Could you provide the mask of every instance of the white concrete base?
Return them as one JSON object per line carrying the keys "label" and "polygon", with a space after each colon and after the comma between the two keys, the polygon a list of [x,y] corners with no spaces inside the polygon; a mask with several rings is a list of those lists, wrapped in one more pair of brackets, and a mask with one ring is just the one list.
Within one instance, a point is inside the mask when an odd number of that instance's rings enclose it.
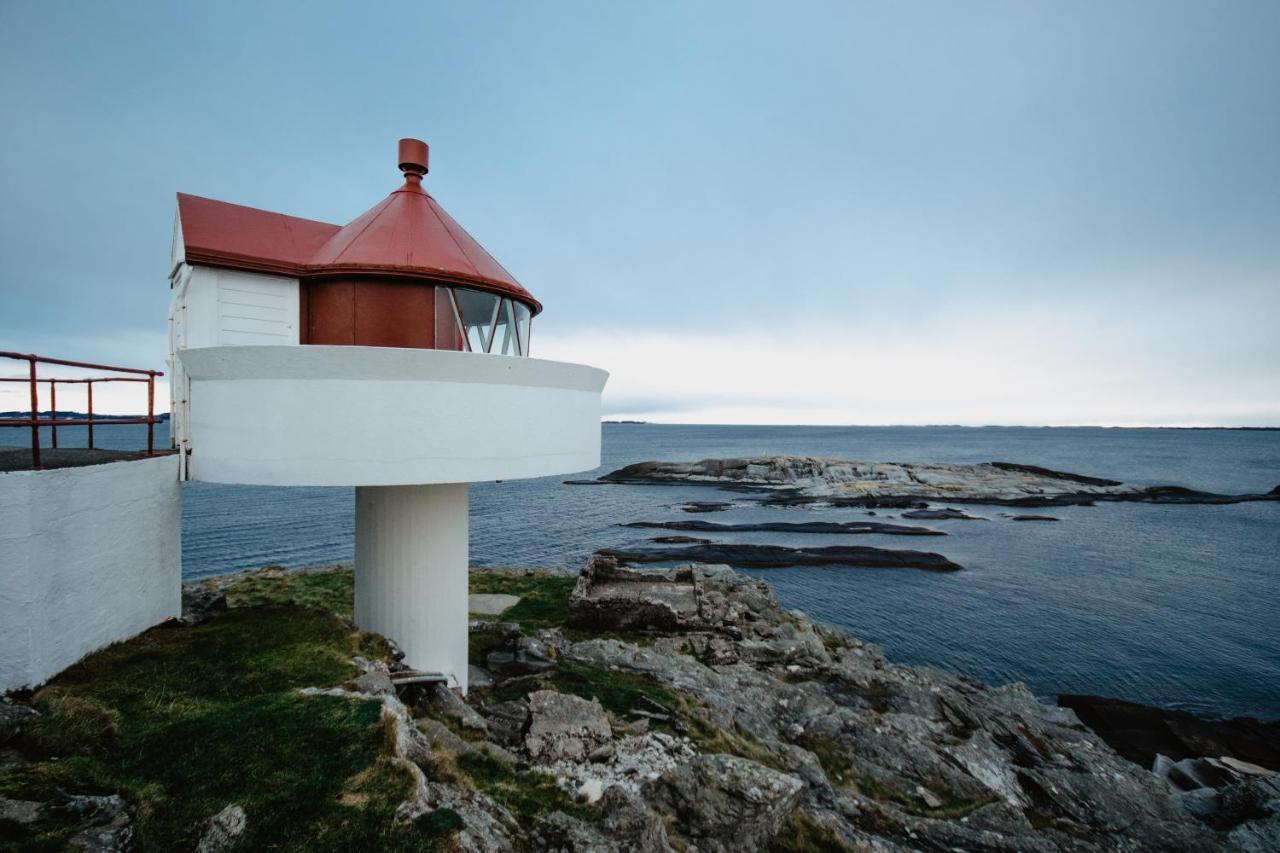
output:
{"label": "white concrete base", "polygon": [[181,612],[181,500],[177,457],[169,455],[154,458],[55,470],[0,473],[0,692],[39,685],[92,651],[133,636]]}
{"label": "white concrete base", "polygon": [[413,486],[373,486],[356,488],[355,621],[361,628],[389,636],[405,653],[405,663],[417,670],[442,673],[465,693],[468,679],[468,488],[463,483]]}

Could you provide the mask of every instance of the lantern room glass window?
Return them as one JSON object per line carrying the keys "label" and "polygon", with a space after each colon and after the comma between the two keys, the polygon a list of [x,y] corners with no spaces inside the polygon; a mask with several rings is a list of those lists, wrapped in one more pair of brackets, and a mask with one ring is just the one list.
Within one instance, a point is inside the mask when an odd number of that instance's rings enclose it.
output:
{"label": "lantern room glass window", "polygon": [[528,344],[531,328],[531,312],[528,306],[510,298],[468,288],[437,286],[435,308],[435,343],[437,349],[442,349],[519,356],[526,356],[530,353]]}

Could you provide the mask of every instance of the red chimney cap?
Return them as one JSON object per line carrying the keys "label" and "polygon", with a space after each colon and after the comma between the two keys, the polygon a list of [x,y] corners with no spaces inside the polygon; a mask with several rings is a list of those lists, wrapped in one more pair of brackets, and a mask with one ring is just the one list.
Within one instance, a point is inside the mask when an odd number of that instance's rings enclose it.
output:
{"label": "red chimney cap", "polygon": [[429,149],[427,143],[413,138],[401,138],[399,142],[398,152],[399,158],[399,167],[407,176],[414,174],[421,176],[428,172],[428,159]]}

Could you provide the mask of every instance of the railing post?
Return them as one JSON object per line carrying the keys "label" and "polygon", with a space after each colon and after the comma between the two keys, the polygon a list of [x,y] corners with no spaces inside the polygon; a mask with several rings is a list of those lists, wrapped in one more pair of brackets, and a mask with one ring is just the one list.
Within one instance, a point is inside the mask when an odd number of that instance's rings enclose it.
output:
{"label": "railing post", "polygon": [[88,380],[87,385],[88,390],[87,397],[87,405],[88,409],[87,418],[88,422],[87,429],[88,449],[94,449],[93,401],[93,380]]}
{"label": "railing post", "polygon": [[56,379],[49,380],[51,405],[51,419],[53,422],[51,425],[51,445],[53,449],[58,449],[57,427],[56,423],[57,415],[56,390]]}
{"label": "railing post", "polygon": [[148,375],[148,443],[147,450],[148,456],[152,456],[154,451],[154,394],[155,378],[154,373]]}
{"label": "railing post", "polygon": [[29,357],[29,374],[32,438],[32,468],[38,471],[41,467],[40,452],[40,441],[38,421],[38,401],[36,357],[33,355]]}

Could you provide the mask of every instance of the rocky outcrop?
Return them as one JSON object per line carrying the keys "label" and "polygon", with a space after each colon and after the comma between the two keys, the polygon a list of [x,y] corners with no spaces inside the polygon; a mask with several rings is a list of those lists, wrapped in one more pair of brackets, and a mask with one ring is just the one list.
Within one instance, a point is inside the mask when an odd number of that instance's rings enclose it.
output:
{"label": "rocky outcrop", "polygon": [[[668,817],[678,835],[702,849],[740,849],[747,836],[767,845],[781,818],[853,849],[1110,850],[1227,850],[1229,839],[1186,813],[1161,779],[1117,755],[1067,710],[1042,704],[1021,684],[992,689],[955,674],[889,664],[877,648],[814,624],[801,613],[782,611],[767,585],[716,566],[691,566],[664,572],[631,571],[597,558],[583,572],[570,603],[570,623],[610,632],[646,632],[651,638],[642,646],[614,638],[585,639],[562,648],[559,660],[650,680],[687,698],[701,727],[713,728],[718,748],[678,764],[641,789],[653,808]],[[738,783],[743,776],[770,780],[748,798]],[[757,828],[758,836],[729,828]]]}
{"label": "rocky outcrop", "polygon": [[1206,720],[1182,711],[1162,709],[1105,697],[1065,694],[1058,697],[1058,703],[1072,711],[1121,755],[1144,767],[1151,768],[1159,754],[1175,761],[1206,756],[1227,756],[1280,771],[1280,722],[1264,722],[1251,718],[1238,718],[1226,720]]}
{"label": "rocky outcrop", "polygon": [[1216,504],[1280,499],[1280,487],[1259,495],[1222,495],[1173,486],[1140,487],[1112,480],[1011,463],[993,462],[970,465],[934,463],[888,463],[792,456],[771,456],[742,459],[707,459],[696,462],[640,462],[601,476],[601,483],[714,485],[732,489],[774,492],[772,503],[809,503],[820,501],[845,506],[877,506],[912,507],[927,501],[973,502],[1025,506],[1081,505],[1099,501]]}

